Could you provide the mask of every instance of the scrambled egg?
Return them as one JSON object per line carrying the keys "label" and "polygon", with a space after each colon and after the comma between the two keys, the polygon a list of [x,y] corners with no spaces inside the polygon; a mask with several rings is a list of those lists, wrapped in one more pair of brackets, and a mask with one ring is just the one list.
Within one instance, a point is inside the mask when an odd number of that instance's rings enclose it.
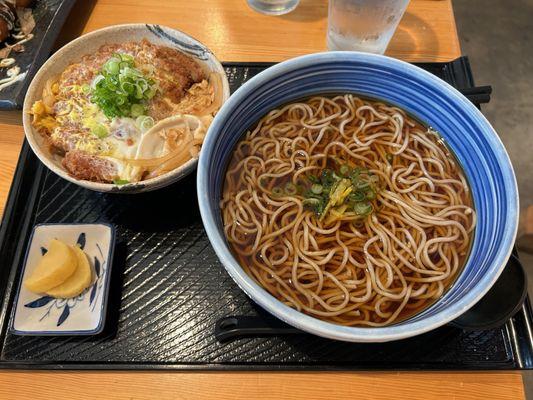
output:
{"label": "scrambled egg", "polygon": [[73,132],[69,132],[69,141],[73,143],[74,149],[109,159],[116,165],[119,178],[128,181],[135,181],[140,179],[139,174],[143,171],[120,160],[136,159],[138,146],[142,135],[152,125],[140,126],[135,119],[126,117],[116,117],[112,119],[107,118],[97,105],[92,103],[85,94],[82,87],[77,85],[73,85],[64,88],[61,93],[57,93],[59,100],[56,104],[55,117],[50,114],[42,100],[35,102],[31,110],[34,119],[33,124],[39,129],[49,132],[50,136],[55,143],[62,140],[63,132],[62,127],[69,126],[73,127]]}

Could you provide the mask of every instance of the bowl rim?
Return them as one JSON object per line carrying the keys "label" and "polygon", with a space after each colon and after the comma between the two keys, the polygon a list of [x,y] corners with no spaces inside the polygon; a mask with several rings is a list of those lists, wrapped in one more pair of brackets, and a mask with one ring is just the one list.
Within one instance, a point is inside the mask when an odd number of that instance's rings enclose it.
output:
{"label": "bowl rim", "polygon": [[[304,331],[331,339],[353,342],[383,342],[407,338],[427,332],[446,324],[465,312],[480,300],[488,291],[501,274],[511,254],[516,236],[518,225],[519,198],[516,179],[510,159],[501,140],[491,125],[482,113],[456,89],[436,76],[416,66],[400,60],[381,55],[358,52],[339,51],[310,54],[291,59],[275,65],[261,72],[239,88],[219,110],[207,133],[199,160],[197,180],[197,191],[201,216],[209,239],[217,255],[228,273],[242,290],[252,299],[272,314],[289,324]],[[514,189],[509,195],[508,204],[509,223],[504,229],[502,243],[488,271],[476,283],[474,288],[449,307],[415,322],[406,321],[401,324],[382,327],[349,327],[326,322],[300,312],[282,303],[255,282],[241,267],[227,246],[225,236],[218,229],[216,221],[219,216],[211,209],[208,194],[209,170],[209,158],[217,141],[217,132],[225,123],[235,106],[246,99],[247,94],[257,86],[265,82],[308,66],[341,61],[363,62],[389,68],[427,81],[429,86],[437,86],[460,107],[469,111],[476,120],[476,124],[489,139],[510,186]]]}
{"label": "bowl rim", "polygon": [[[32,127],[29,111],[32,105],[28,94],[33,92],[47,70],[56,60],[61,59],[68,50],[77,45],[103,33],[127,29],[146,30],[148,26],[156,25],[178,37],[185,37],[190,40],[196,45],[200,46],[206,51],[209,60],[213,62],[216,71],[222,75],[223,103],[230,97],[230,91],[228,78],[220,61],[208,47],[192,36],[180,30],[157,24],[139,23],[127,23],[107,26],[84,34],[67,43],[58,50],[42,65],[34,76],[27,89],[23,105],[23,126],[25,137],[33,152],[46,167],[56,174],[70,182],[83,187],[100,192],[131,193],[132,191],[157,189],[172,183],[193,171],[198,162],[198,157],[192,158],[180,166],[162,175],[142,181],[122,184],[96,182],[74,178],[65,170],[50,161],[50,157],[42,150],[34,135],[39,133]],[[195,60],[200,63],[205,63],[205,60]]]}

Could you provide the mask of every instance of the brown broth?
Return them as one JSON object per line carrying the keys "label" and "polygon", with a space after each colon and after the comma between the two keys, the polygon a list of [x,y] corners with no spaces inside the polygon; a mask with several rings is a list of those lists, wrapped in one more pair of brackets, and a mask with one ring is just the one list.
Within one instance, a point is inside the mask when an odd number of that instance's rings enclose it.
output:
{"label": "brown broth", "polygon": [[[238,238],[240,243],[228,237],[228,241],[233,252],[243,269],[280,301],[293,306],[287,299],[271,275],[261,273],[258,264],[266,265],[265,259],[259,251],[252,254],[244,254],[255,241],[256,234],[243,232]],[[446,286],[440,295],[424,299],[409,300],[405,307],[389,325],[401,322],[425,310],[441,298],[454,283],[461,272],[469,253],[473,235],[473,230],[469,235],[469,243],[458,255],[458,267],[454,274],[444,282]],[[439,147],[458,175],[453,176],[455,180],[462,175],[467,186],[458,196],[463,204],[473,209],[468,183],[459,163],[440,135],[409,115],[405,116],[414,125],[411,130],[419,129],[427,132],[424,137]],[[233,174],[227,174],[223,190],[223,200],[221,204],[225,223],[232,223],[231,218],[224,218],[225,204],[240,191],[246,191],[249,182],[242,180],[243,167],[236,169]],[[282,187],[292,182],[292,178],[302,167],[295,167],[291,174],[280,178],[266,178],[262,186],[270,191],[275,187]],[[238,143],[232,154],[227,171],[235,169],[241,161],[252,154],[252,146],[242,147],[239,152]],[[354,315],[354,323],[350,323],[350,311],[341,319],[335,316],[323,316],[304,311],[309,314],[326,321],[348,325],[361,326]],[[373,322],[382,323],[386,318],[378,316],[370,305],[363,304],[356,307],[364,316],[365,312],[374,313],[368,320]],[[329,261],[321,265],[322,270],[332,274],[338,266],[340,256],[336,255]],[[314,240],[326,247],[335,241],[335,234],[317,234]],[[303,197],[302,193],[310,189],[309,179],[298,179],[295,184],[298,188],[297,197]],[[366,260],[362,251],[355,246],[349,247],[351,256],[361,264]],[[294,282],[286,270],[288,267],[283,265],[275,272],[286,277],[285,282],[290,288],[294,289]],[[383,204],[383,200],[379,195],[375,202],[375,214],[378,218],[385,217]],[[261,221],[264,213],[251,200],[249,205],[256,220]],[[365,221],[341,222],[341,232],[351,231],[344,226],[351,223],[357,228],[367,225]],[[369,270],[354,267],[355,275],[345,279],[362,279]],[[421,274],[412,271],[404,265],[401,272],[409,279],[416,279]],[[386,312],[397,310],[398,302],[384,302],[381,311]],[[299,283],[305,285],[316,284],[310,273],[309,277],[303,276],[298,279]],[[443,261],[437,252],[432,252],[429,258],[434,264]],[[335,168],[335,162],[327,158],[322,164],[324,168]],[[309,302],[304,295],[296,291],[296,297],[301,303]],[[281,245],[282,235],[276,235],[272,240],[275,246]],[[341,162],[354,165],[353,157],[346,156]],[[291,215],[283,223],[288,224],[295,222],[296,215]],[[324,286],[320,294],[327,298],[329,289]],[[360,99],[365,103],[374,105],[379,104],[374,100]],[[446,197],[446,188],[439,188],[436,192]],[[384,277],[387,269],[381,268],[377,274]],[[316,311],[327,311],[323,306],[315,305]],[[391,167],[395,166],[397,156],[392,156]],[[384,190],[395,192],[394,189],[387,184]],[[272,158],[262,157],[264,163],[271,162]],[[378,252],[373,250],[370,254],[377,258]],[[427,234],[434,232],[433,228],[425,230]],[[231,181],[239,181],[238,186],[232,185]],[[286,118],[280,118],[274,122],[282,122]],[[451,219],[462,221],[458,216]],[[276,206],[269,210],[275,212]],[[268,136],[268,131],[261,135]],[[374,297],[377,291],[373,290]],[[254,189],[258,193],[256,185]],[[279,257],[284,256],[280,252]],[[401,263],[395,266],[401,267]],[[274,150],[271,154],[276,155]],[[331,292],[335,292],[334,287]]]}

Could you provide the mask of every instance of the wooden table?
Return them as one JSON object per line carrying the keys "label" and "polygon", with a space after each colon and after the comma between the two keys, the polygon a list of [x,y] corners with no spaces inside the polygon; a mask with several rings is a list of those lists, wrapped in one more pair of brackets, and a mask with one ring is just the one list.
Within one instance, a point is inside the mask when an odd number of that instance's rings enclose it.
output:
{"label": "wooden table", "polygon": [[[493,373],[404,372],[392,373],[328,373],[324,372],[296,373],[250,372],[229,373],[223,372],[46,372],[0,371],[0,398],[37,399],[134,399],[148,398],[167,399],[247,399],[251,398],[330,399],[509,399],[524,399],[524,393],[521,375],[517,372]],[[263,16],[250,10],[244,0],[153,0],[146,2],[131,0],[80,0],[61,34],[58,47],[80,34],[113,24],[137,22],[157,23],[183,30],[206,44],[223,61],[279,61],[302,54],[325,50],[325,35],[327,12],[327,0],[302,0],[300,5],[293,13],[278,17]],[[412,0],[386,54],[409,61],[449,61],[461,55],[452,8],[450,0]],[[0,212],[4,205],[23,138],[20,112],[0,113]]]}

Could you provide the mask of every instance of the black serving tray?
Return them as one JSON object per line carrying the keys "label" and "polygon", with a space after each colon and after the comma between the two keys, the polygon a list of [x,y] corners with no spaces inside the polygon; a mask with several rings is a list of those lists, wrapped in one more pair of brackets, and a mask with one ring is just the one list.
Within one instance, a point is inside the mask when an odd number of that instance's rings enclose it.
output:
{"label": "black serving tray", "polygon": [[[21,53],[12,52],[10,56],[16,59],[16,64],[21,68],[21,72],[27,72],[24,79],[0,91],[0,110],[4,110],[21,109],[27,89],[33,77],[40,67],[47,59],[67,17],[77,0],[36,0],[32,9],[36,25],[33,31],[34,37],[28,42],[24,44],[25,51]],[[3,68],[0,72],[0,78],[4,78],[6,73],[7,68]]]}
{"label": "black serving tray", "polygon": [[[103,194],[83,189],[56,176],[43,166],[24,142],[0,232],[0,297],[3,301],[0,310],[0,367],[38,369],[163,369],[244,370],[248,369],[279,370],[311,369],[320,370],[402,369],[407,370],[433,369],[472,370],[532,368],[533,364],[531,329],[532,313],[528,298],[514,317],[498,328],[487,330],[467,331],[450,325],[414,338],[383,344],[353,344],[329,340],[306,334],[247,338],[221,343],[215,337],[215,325],[219,319],[234,315],[256,316],[264,314],[236,285],[222,267],[209,243],[201,221],[197,204],[195,174],[167,188],[151,193],[133,195]],[[38,337],[16,336],[8,331],[9,317],[21,268],[22,259],[33,225],[46,222],[107,222],[116,225],[117,239],[106,328],[102,334],[90,337]],[[467,58],[461,58],[453,62],[418,65],[459,88],[468,88],[474,85]],[[269,65],[228,63],[225,67],[233,90]]]}

